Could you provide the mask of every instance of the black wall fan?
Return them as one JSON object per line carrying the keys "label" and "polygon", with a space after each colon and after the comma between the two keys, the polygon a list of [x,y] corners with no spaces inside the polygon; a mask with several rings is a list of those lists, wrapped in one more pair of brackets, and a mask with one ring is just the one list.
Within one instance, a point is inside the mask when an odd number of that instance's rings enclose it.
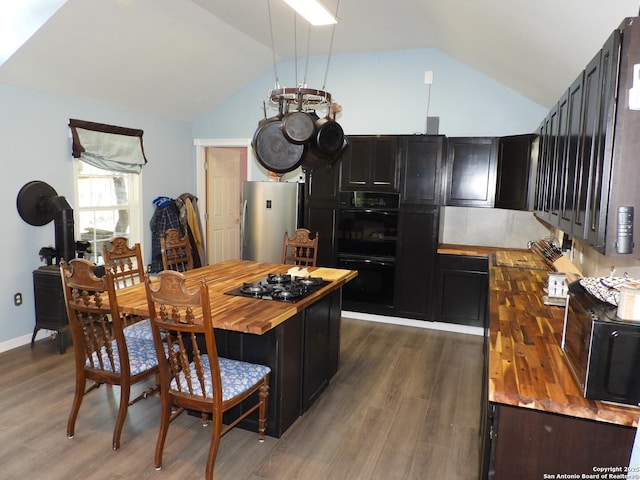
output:
{"label": "black wall fan", "polygon": [[46,259],[48,265],[52,264],[52,258],[70,260],[76,257],[76,247],[74,239],[74,227],[73,210],[64,196],[59,196],[51,186],[41,181],[31,181],[23,186],[20,190],[17,197],[17,210],[22,219],[30,225],[41,226],[54,220],[55,234],[55,250],[46,247],[40,250],[40,255]]}

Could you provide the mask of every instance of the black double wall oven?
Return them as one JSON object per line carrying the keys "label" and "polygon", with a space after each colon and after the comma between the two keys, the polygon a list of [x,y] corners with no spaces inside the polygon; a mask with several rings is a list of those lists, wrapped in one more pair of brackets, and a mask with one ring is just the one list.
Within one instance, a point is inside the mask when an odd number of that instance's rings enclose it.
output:
{"label": "black double wall oven", "polygon": [[394,193],[370,192],[340,192],[340,206],[337,237],[338,267],[358,271],[358,276],[343,287],[343,309],[380,314],[389,313],[393,310],[394,282],[396,259],[396,248],[398,229],[399,195]]}

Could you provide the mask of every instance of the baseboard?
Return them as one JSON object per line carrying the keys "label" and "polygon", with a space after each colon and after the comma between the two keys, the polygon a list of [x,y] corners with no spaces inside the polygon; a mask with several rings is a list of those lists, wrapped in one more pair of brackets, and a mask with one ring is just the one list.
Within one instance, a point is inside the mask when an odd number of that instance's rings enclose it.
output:
{"label": "baseboard", "polygon": [[406,326],[437,330],[480,336],[484,336],[484,329],[480,327],[476,327],[440,322],[425,321],[398,317],[378,315],[366,313],[347,311],[342,310],[342,317],[368,321]]}
{"label": "baseboard", "polygon": [[0,342],[0,353],[22,346],[30,343],[32,334],[27,334],[22,336],[11,339],[6,341]]}

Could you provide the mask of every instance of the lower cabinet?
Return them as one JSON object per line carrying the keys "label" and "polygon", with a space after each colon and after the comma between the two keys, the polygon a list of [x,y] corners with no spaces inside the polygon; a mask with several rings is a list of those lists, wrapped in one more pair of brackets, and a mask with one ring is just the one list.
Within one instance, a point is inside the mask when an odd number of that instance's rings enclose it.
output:
{"label": "lower cabinet", "polygon": [[482,465],[480,478],[498,480],[518,478],[527,479],[560,478],[628,478],[623,473],[620,477],[601,473],[598,477],[597,467],[619,467],[617,474],[621,474],[629,464],[630,456],[636,432],[636,428],[578,418],[531,409],[488,402],[481,438]]}
{"label": "lower cabinet", "polygon": [[457,255],[437,254],[437,283],[435,301],[436,308],[435,321],[478,327],[485,327],[487,315],[488,287],[488,257],[481,257]]}

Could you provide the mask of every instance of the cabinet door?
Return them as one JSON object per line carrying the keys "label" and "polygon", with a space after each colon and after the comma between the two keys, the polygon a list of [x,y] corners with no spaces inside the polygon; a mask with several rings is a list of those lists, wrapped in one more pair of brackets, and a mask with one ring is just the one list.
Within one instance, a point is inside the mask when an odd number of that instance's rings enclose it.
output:
{"label": "cabinet door", "polygon": [[369,183],[370,173],[370,164],[371,158],[374,153],[374,137],[366,136],[361,137],[349,136],[350,147],[344,155],[341,164],[341,189],[346,191],[351,190],[362,190],[367,189]]}
{"label": "cabinet door", "polygon": [[394,137],[377,137],[375,140],[374,154],[371,159],[369,185],[375,190],[381,190],[398,191],[398,183],[397,179],[398,175],[398,156],[397,139]]}
{"label": "cabinet door", "polygon": [[537,135],[517,135],[513,136],[501,137],[499,141],[495,208],[501,208],[519,210],[532,210],[534,205],[534,197],[537,162],[537,148],[533,149],[538,139]]}
{"label": "cabinet door", "polygon": [[581,152],[580,143],[583,124],[582,110],[583,98],[583,86],[584,72],[581,72],[569,89],[568,96],[568,108],[567,131],[565,164],[563,173],[559,225],[562,230],[566,232],[571,232],[574,219],[575,206],[577,202],[576,194],[578,190],[579,175],[577,169]]}
{"label": "cabinet door", "polygon": [[445,199],[446,205],[459,206],[494,207],[495,194],[497,163],[497,138],[469,137],[448,138],[447,155],[447,177]]}
{"label": "cabinet door", "polygon": [[486,257],[469,257],[453,255],[438,255],[438,283],[436,297],[437,308],[436,315],[437,321],[485,328],[488,291],[488,261]]}
{"label": "cabinet door", "polygon": [[341,164],[341,173],[340,188],[344,191],[362,190],[383,191],[398,191],[398,153],[396,136],[368,136],[349,136],[350,147],[344,155]]}
{"label": "cabinet door", "polygon": [[616,29],[602,49],[600,66],[601,74],[600,106],[594,141],[595,145],[595,150],[592,154],[593,159],[590,168],[590,175],[588,199],[587,232],[587,241],[597,250],[604,254],[606,244],[605,243],[607,209],[610,187],[610,177],[613,152],[613,136],[615,117],[616,85],[619,60],[620,32]]}
{"label": "cabinet door", "polygon": [[306,412],[327,386],[329,382],[329,354],[331,297],[326,297],[304,309],[303,346],[302,399],[301,412]]}
{"label": "cabinet door", "polygon": [[[588,478],[594,474],[594,466],[608,465],[627,466],[634,441],[635,428],[552,413],[502,404],[496,404],[496,411],[494,420],[495,436],[495,455],[493,465],[493,476],[488,477],[497,480],[520,478],[536,479],[553,478],[550,472],[571,473],[576,478]],[[526,476],[514,476],[514,472],[526,472]]]}
{"label": "cabinet door", "polygon": [[552,144],[552,139],[550,133],[552,117],[551,111],[544,120],[539,128],[541,142],[540,140],[539,156],[536,185],[536,201],[535,212],[536,216],[548,223],[549,217],[548,200],[548,196],[550,189],[550,151]]}
{"label": "cabinet door", "polygon": [[338,165],[334,165],[330,167],[322,165],[306,173],[306,179],[308,190],[309,200],[332,201],[338,202],[339,184],[339,177],[340,169]]}
{"label": "cabinet door", "polygon": [[549,196],[549,223],[556,226],[560,225],[560,216],[561,204],[565,185],[563,183],[566,167],[566,156],[569,98],[568,89],[557,104],[556,113],[553,125],[552,134],[554,141],[554,147],[551,159],[551,182]]}
{"label": "cabinet door", "polygon": [[338,166],[329,167],[322,166],[307,173],[306,178],[308,193],[305,216],[305,225],[311,232],[319,234],[319,239],[317,264],[321,266],[333,267],[337,266],[336,237],[337,214],[339,203],[339,176],[340,170]]}
{"label": "cabinet door", "polygon": [[308,225],[309,230],[315,234],[317,232],[319,236],[317,263],[318,266],[332,267],[337,267],[337,261],[336,240],[337,234],[336,230],[337,222],[337,209],[332,204],[326,204],[310,203],[307,214]]}
{"label": "cabinet door", "polygon": [[576,184],[574,214],[571,231],[574,236],[581,239],[586,238],[586,220],[588,192],[591,166],[595,157],[600,102],[601,52],[598,53],[585,68],[583,87],[583,126],[580,141],[580,152],[578,156],[576,167]]}
{"label": "cabinet door", "polygon": [[401,193],[401,200],[403,204],[439,205],[441,202],[442,168],[444,137],[440,136],[410,136],[402,138],[401,151],[402,160],[401,165],[402,176]]}
{"label": "cabinet door", "polygon": [[433,320],[432,295],[437,247],[439,216],[439,207],[424,208],[401,206],[399,222],[399,244],[396,262],[395,297],[394,306],[397,314],[410,318],[415,318],[425,320]]}

